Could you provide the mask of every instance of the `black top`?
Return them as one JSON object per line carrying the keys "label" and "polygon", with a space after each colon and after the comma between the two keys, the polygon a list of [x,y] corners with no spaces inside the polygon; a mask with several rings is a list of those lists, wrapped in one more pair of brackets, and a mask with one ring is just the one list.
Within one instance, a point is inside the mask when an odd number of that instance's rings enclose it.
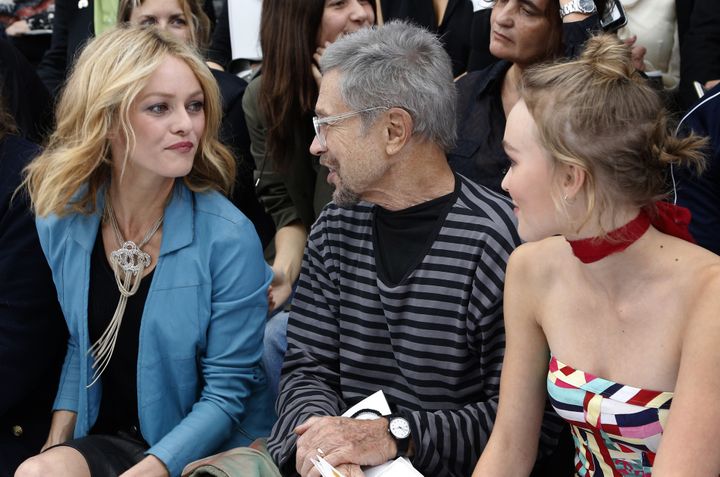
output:
{"label": "black top", "polygon": [[470,53],[470,45],[471,25],[473,17],[473,6],[471,0],[449,0],[441,23],[437,26],[436,17],[431,0],[382,0],[382,7],[383,18],[385,22],[395,19],[405,19],[424,27],[439,35],[445,49],[451,58],[453,71],[453,76],[457,77],[466,70]]}
{"label": "black top", "polygon": [[698,99],[691,82],[696,81],[703,83],[711,80],[720,79],[720,11],[716,0],[685,0],[675,1],[680,52],[680,83],[679,88],[681,107],[687,110]]}
{"label": "black top", "polygon": [[457,199],[457,189],[460,181],[456,177],[456,189],[451,193],[399,211],[390,211],[379,206],[374,207],[373,228],[373,238],[377,271],[377,275],[386,285],[397,285],[421,263],[427,252],[434,243],[450,209]]}
{"label": "black top", "polygon": [[56,393],[67,342],[67,329],[58,301],[50,269],[41,248],[33,215],[29,209],[29,199],[26,193],[19,193],[10,201],[22,179],[22,170],[40,150],[37,146],[19,137],[8,135],[0,140],[0,381],[5,385],[0,396],[0,476],[11,476],[22,461],[38,453],[48,435],[52,404]]}
{"label": "black top", "polygon": [[49,93],[37,75],[34,68],[21,53],[12,44],[5,40],[0,40],[0,89],[6,108],[14,118],[20,135],[36,143],[42,143],[45,136],[50,132],[52,124],[52,105]]}
{"label": "black top", "polygon": [[[459,79],[456,83],[458,93],[457,102],[457,119],[458,135],[456,146],[448,155],[448,161],[453,169],[473,181],[501,194],[506,194],[500,187],[508,161],[502,145],[506,122],[501,93],[503,80],[512,63],[504,60],[499,60],[482,70],[471,72]],[[563,23],[563,40],[565,57],[572,58],[578,56],[591,32],[599,30],[598,15],[591,15],[582,21]]]}
{"label": "black top", "polygon": [[512,64],[504,60],[500,60],[484,70],[468,73],[456,82],[458,93],[457,113],[458,137],[455,148],[448,154],[448,162],[454,170],[475,182],[487,187],[496,192],[506,194],[501,188],[501,182],[509,160],[502,145],[506,121],[502,102],[501,91],[504,78]]}
{"label": "black top", "polygon": [[686,168],[678,167],[674,168],[677,185],[677,204],[689,208],[692,214],[689,229],[697,244],[715,253],[720,255],[720,84],[709,91],[681,124],[684,133],[693,132],[699,135],[708,136],[709,143],[707,153],[707,168],[702,175],[697,176],[694,171]]}
{"label": "black top", "polygon": [[[100,380],[102,384],[102,396],[98,418],[91,430],[91,434],[115,434],[119,431],[131,432],[135,436],[139,427],[137,389],[137,361],[141,320],[147,295],[154,275],[154,270],[143,278],[137,292],[128,299],[112,357]],[[113,271],[105,255],[102,233],[99,229],[91,258],[88,321],[90,343],[94,344],[106,329],[116,309],[120,296]]]}

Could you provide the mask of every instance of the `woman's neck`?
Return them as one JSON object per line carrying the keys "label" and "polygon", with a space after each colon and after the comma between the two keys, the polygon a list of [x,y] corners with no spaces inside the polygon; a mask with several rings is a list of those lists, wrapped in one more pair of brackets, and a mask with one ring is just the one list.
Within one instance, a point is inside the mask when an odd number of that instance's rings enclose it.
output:
{"label": "woman's neck", "polygon": [[637,217],[641,210],[636,207],[619,207],[610,215],[593,213],[585,222],[581,224],[579,229],[572,230],[563,234],[567,240],[580,240],[602,236],[625,225],[629,222]]}
{"label": "woman's neck", "polygon": [[505,115],[507,117],[510,111],[519,100],[520,98],[519,90],[520,86],[520,81],[523,69],[519,64],[513,64],[506,73],[503,82],[501,92],[502,102]]}
{"label": "woman's neck", "polygon": [[153,186],[139,184],[120,179],[121,180],[111,180],[106,200],[110,200],[122,236],[125,240],[140,241],[148,231],[164,212],[165,206],[173,188],[174,179],[169,179]]}

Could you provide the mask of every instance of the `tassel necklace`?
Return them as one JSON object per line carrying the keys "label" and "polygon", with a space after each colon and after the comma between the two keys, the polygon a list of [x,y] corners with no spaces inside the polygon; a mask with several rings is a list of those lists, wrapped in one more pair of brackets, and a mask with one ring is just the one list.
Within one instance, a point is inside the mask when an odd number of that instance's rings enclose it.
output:
{"label": "tassel necklace", "polygon": [[93,367],[94,371],[89,388],[98,380],[108,365],[112,356],[128,299],[136,293],[140,285],[144,270],[150,266],[152,257],[141,249],[147,244],[160,227],[163,221],[164,215],[159,218],[147,232],[140,243],[136,245],[132,240],[125,241],[121,235],[117,221],[110,198],[106,197],[106,213],[117,240],[120,248],[110,253],[110,261],[120,294],[119,301],[111,321],[99,339],[90,348],[88,352],[94,359]]}
{"label": "tassel necklace", "polygon": [[651,224],[660,231],[693,243],[695,242],[687,229],[691,219],[689,209],[665,202],[659,201],[655,203],[657,214],[655,218],[651,219],[647,211],[642,208],[637,217],[623,226],[608,233],[606,237],[595,237],[577,240],[566,239],[570,245],[575,256],[583,263],[593,263],[615,253],[623,251],[640,238],[648,229]]}

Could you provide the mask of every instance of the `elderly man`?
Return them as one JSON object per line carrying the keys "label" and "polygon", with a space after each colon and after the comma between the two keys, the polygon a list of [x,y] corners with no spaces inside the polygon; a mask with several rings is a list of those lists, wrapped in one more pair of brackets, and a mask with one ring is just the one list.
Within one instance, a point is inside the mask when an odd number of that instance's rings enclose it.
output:
{"label": "elderly man", "polygon": [[[407,456],[422,474],[434,477],[469,475],[489,435],[495,415],[504,342],[502,294],[506,260],[518,242],[511,206],[505,199],[451,172],[445,157],[455,138],[455,92],[449,59],[437,37],[419,28],[395,21],[377,29],[367,29],[342,38],[326,49],[321,61],[323,76],[314,121],[316,136],[310,149],[330,171],[327,180],[335,186],[334,203],[325,208],[311,230],[288,327],[288,345],[277,406],[279,418],[269,441],[269,449],[284,475],[318,476],[309,459],[319,453],[348,477],[360,475],[360,465],[380,464],[399,455]],[[395,414],[369,421],[335,417],[376,390],[383,390]]]}

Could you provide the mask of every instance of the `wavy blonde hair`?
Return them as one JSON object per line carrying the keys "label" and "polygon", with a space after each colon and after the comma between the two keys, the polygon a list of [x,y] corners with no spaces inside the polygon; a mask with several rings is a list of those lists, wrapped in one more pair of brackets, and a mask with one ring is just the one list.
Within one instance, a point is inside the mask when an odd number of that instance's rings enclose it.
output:
{"label": "wavy blonde hair", "polygon": [[[586,178],[582,188],[587,198],[585,217],[580,226],[589,220],[594,210],[611,214],[618,205],[643,207],[654,213],[654,201],[661,199],[668,194],[668,174],[670,165],[689,166],[701,171],[704,166],[704,139],[693,135],[680,139],[671,132],[668,116],[657,93],[634,68],[629,47],[612,35],[599,35],[588,40],[581,56],[575,60],[537,66],[529,69],[523,75],[521,94],[537,126],[540,143],[550,152],[555,167],[559,164],[572,165],[584,171]],[[552,198],[561,212],[566,212],[565,202],[560,200],[558,191]]]}
{"label": "wavy blonde hair", "polygon": [[217,140],[222,111],[219,92],[215,79],[193,48],[157,29],[121,26],[107,32],[90,42],[80,55],[61,95],[56,112],[57,125],[44,152],[26,168],[25,184],[29,191],[34,211],[38,215],[79,213],[88,214],[95,212],[95,197],[100,187],[111,178],[110,134],[121,134],[127,145],[122,170],[135,146],[135,136],[130,124],[129,115],[135,99],[147,83],[150,77],[169,55],[180,59],[193,71],[203,90],[205,123],[191,171],[183,179],[189,189],[198,192],[214,189],[227,194],[232,188],[235,175],[235,162],[231,152]]}

